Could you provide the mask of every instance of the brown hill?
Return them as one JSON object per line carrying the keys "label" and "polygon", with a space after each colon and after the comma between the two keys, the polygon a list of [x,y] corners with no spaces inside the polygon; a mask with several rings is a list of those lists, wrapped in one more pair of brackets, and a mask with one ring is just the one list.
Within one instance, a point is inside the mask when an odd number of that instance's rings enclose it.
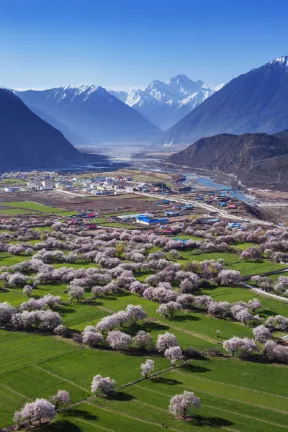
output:
{"label": "brown hill", "polygon": [[247,185],[251,186],[270,187],[288,190],[288,135],[284,132],[273,135],[269,135],[261,133],[250,133],[242,135],[221,134],[212,137],[202,138],[184,150],[170,156],[168,160],[174,164],[187,166],[234,174]]}

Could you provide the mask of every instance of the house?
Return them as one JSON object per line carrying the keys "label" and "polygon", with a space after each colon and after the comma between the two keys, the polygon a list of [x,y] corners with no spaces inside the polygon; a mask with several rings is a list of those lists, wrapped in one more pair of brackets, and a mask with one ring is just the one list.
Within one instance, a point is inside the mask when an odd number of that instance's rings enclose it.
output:
{"label": "house", "polygon": [[9,193],[13,192],[17,192],[21,190],[19,187],[4,187],[4,191]]}
{"label": "house", "polygon": [[229,204],[227,207],[227,209],[237,209],[237,205],[233,204]]}
{"label": "house", "polygon": [[220,197],[226,197],[228,193],[228,191],[226,190],[224,191],[220,191],[219,194]]}
{"label": "house", "polygon": [[168,223],[168,219],[167,218],[157,219],[151,219],[147,216],[143,216],[139,215],[141,216],[137,217],[137,222],[140,223],[147,225],[164,224]]}
{"label": "house", "polygon": [[220,219],[218,218],[200,218],[196,220],[198,221],[197,222],[201,224],[213,224],[217,222],[220,222]]}
{"label": "house", "polygon": [[149,219],[153,217],[153,214],[150,214],[147,213],[143,214],[130,214],[117,216],[119,217],[117,218],[123,221],[135,220],[139,219],[137,218],[145,217],[143,218],[148,217]]}
{"label": "house", "polygon": [[164,212],[165,216],[173,217],[174,216],[178,216],[183,215],[179,212],[177,211],[166,211]]}
{"label": "house", "polygon": [[48,180],[45,180],[41,182],[42,186],[42,189],[40,190],[53,190],[54,187],[52,183]]}

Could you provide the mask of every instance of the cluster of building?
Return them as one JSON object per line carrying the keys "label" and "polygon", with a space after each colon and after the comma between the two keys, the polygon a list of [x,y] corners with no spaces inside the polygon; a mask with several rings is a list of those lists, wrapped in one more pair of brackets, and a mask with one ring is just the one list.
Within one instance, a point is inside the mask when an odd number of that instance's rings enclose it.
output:
{"label": "cluster of building", "polygon": [[[132,177],[117,175],[113,176],[77,175],[61,174],[54,172],[43,172],[33,171],[31,172],[5,173],[0,176],[0,181],[5,179],[5,186],[1,187],[4,192],[10,192],[10,193],[29,190],[38,191],[52,190],[73,191],[80,193],[85,193],[95,195],[115,195],[136,192],[168,193],[169,188],[163,183],[145,183],[133,180]],[[6,180],[11,180],[11,184]]]}

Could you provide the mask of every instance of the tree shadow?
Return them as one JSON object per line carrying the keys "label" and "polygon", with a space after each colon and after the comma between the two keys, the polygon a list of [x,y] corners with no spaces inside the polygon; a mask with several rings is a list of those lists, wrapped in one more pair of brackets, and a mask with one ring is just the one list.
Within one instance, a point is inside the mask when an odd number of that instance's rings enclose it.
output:
{"label": "tree shadow", "polygon": [[184,421],[193,423],[193,425],[198,426],[207,426],[217,428],[232,426],[233,424],[232,422],[226,419],[219,417],[204,417],[200,415],[194,415],[190,417],[187,417]]}
{"label": "tree shadow", "polygon": [[75,417],[79,417],[88,420],[97,420],[98,417],[94,414],[92,414],[84,410],[76,408],[72,408],[68,410],[69,416]]}
{"label": "tree shadow", "polygon": [[272,311],[268,309],[263,310],[263,308],[260,312],[261,317],[263,315],[270,316],[275,315],[275,312]]}
{"label": "tree shadow", "polygon": [[118,297],[114,296],[110,295],[112,296],[104,296],[97,300],[100,300],[99,304],[103,305],[103,302],[101,300],[109,301],[112,300],[117,300],[117,298]]}
{"label": "tree shadow", "polygon": [[58,312],[65,316],[66,315],[76,312],[76,310],[71,307],[68,307],[58,306],[57,309]]}
{"label": "tree shadow", "polygon": [[184,315],[184,314],[182,315],[177,315],[173,317],[172,317],[171,321],[181,322],[188,321],[198,321],[202,320],[198,317],[193,316],[189,315]]}
{"label": "tree shadow", "polygon": [[145,330],[149,332],[155,330],[168,330],[169,328],[169,326],[154,322],[145,322],[143,327]]}
{"label": "tree shadow", "polygon": [[68,420],[63,420],[61,421],[57,421],[52,424],[48,425],[38,428],[34,429],[35,431],[40,432],[44,431],[51,432],[82,432],[82,429]]}
{"label": "tree shadow", "polygon": [[198,365],[187,363],[182,366],[181,367],[181,368],[186,370],[187,371],[195,373],[196,372],[203,373],[211,371],[211,369]]}
{"label": "tree shadow", "polygon": [[127,393],[121,392],[116,392],[111,395],[108,396],[109,400],[120,401],[124,402],[126,401],[130,401],[136,398],[132,395]]}
{"label": "tree shadow", "polygon": [[156,377],[151,380],[153,383],[153,381],[158,383],[161,384],[172,385],[176,385],[181,384],[181,382],[175,379],[158,376],[160,377]]}

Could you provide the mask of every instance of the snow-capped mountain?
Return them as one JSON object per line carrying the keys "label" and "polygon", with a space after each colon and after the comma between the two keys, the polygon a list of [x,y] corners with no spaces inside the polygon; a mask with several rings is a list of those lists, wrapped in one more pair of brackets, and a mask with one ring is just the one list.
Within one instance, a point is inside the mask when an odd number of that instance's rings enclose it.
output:
{"label": "snow-capped mountain", "polygon": [[[80,85],[78,86],[67,86],[44,90],[38,90],[16,91],[15,92],[31,110],[52,124],[54,122],[56,127],[65,135],[69,129],[70,139],[75,144],[101,143],[126,142],[146,142],[153,141],[161,132],[155,125],[151,123],[138,112],[111,94],[103,88],[99,86],[89,85]],[[71,138],[74,134],[75,140]]]}
{"label": "snow-capped mountain", "polygon": [[134,89],[127,93],[123,92],[110,91],[110,93],[138,111],[145,117],[164,131],[176,123],[184,117],[207,98],[215,92],[202,81],[193,81],[185,75],[179,75],[172,77],[169,81],[165,82],[157,80],[151,82],[144,90]]}
{"label": "snow-capped mountain", "polygon": [[163,144],[190,144],[200,138],[225,133],[241,134],[249,132],[261,132],[271,134],[288,128],[288,56],[282,56],[258,68],[252,70],[233,79],[194,110],[165,133]]}

